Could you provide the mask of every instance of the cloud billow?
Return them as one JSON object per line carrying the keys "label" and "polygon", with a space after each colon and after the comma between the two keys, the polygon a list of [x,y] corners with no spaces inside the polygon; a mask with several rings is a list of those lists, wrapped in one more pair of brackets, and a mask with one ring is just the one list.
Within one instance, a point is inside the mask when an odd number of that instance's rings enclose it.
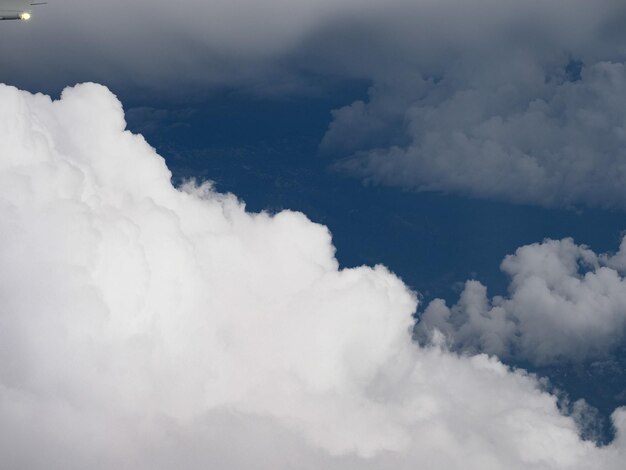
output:
{"label": "cloud billow", "polygon": [[[236,197],[217,193],[207,184],[173,188],[165,163],[141,137],[126,131],[121,104],[102,86],[87,84],[65,90],[59,101],[0,85],[0,297],[0,461],[3,467],[36,469],[109,468],[131,469],[208,468],[311,468],[413,468],[426,462],[431,469],[621,469],[624,457],[625,411],[614,412],[617,440],[603,449],[579,438],[574,419],[560,415],[555,397],[545,392],[537,378],[509,370],[496,359],[485,356],[461,357],[437,347],[421,347],[410,340],[417,297],[385,267],[339,269],[328,230],[298,213],[250,214]],[[621,266],[621,256],[609,261]]]}
{"label": "cloud billow", "polygon": [[317,55],[339,69],[369,78],[372,82],[367,98],[337,109],[321,145],[322,152],[338,159],[333,167],[370,183],[400,187],[408,190],[450,192],[468,196],[549,207],[626,207],[624,156],[626,84],[626,11],[623,2],[605,1],[592,5],[577,1],[517,2],[484,0],[468,2],[420,2],[412,12],[406,5],[394,5],[359,29],[346,23],[344,35],[328,33],[332,39],[349,38],[337,44],[338,52]]}
{"label": "cloud billow", "polygon": [[432,301],[425,310],[416,329],[418,337],[426,342],[442,334],[453,349],[473,353],[484,352],[504,358],[524,359],[540,365],[568,362],[583,362],[607,357],[623,342],[626,335],[626,282],[625,276],[626,238],[616,255],[598,255],[585,246],[577,245],[570,238],[558,241],[549,240],[519,248],[514,255],[507,256],[502,263],[502,269],[511,279],[508,296],[487,297],[487,288],[477,281],[468,281],[456,304],[449,307],[440,299]]}
{"label": "cloud billow", "polygon": [[[573,81],[561,75],[545,78],[538,74],[534,84],[503,83],[495,87],[460,88],[448,92],[443,99],[433,98],[445,84],[433,84],[423,99],[406,106],[403,125],[410,140],[409,144],[360,151],[338,163],[335,167],[372,182],[422,191],[432,190],[465,194],[470,196],[553,207],[568,207],[580,205],[626,208],[626,193],[623,189],[626,182],[625,150],[626,126],[622,104],[626,102],[626,70],[624,63],[600,62],[583,68],[580,79]],[[341,132],[344,122],[359,122],[362,108],[353,106],[338,113],[327,137],[327,142],[337,132]]]}

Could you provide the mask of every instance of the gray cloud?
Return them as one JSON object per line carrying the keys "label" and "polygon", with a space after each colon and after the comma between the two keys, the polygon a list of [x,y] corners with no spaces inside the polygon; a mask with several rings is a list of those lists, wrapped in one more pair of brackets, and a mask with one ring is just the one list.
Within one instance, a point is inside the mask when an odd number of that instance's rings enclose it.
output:
{"label": "gray cloud", "polygon": [[94,3],[63,0],[38,8],[32,23],[1,25],[5,39],[0,42],[0,81],[50,93],[76,81],[95,80],[136,97],[155,96],[171,100],[187,100],[195,94],[230,86],[263,95],[320,92],[328,81],[359,79],[372,82],[369,99],[338,109],[321,146],[322,152],[340,158],[335,167],[370,182],[424,191],[450,191],[477,197],[548,206],[625,206],[624,142],[626,130],[622,109],[626,98],[624,62],[626,55],[626,8],[621,0],[602,0],[592,4],[584,0],[517,1],[513,0],[433,1],[379,0],[319,1],[185,0],[175,4],[158,1],[122,2],[118,0]]}
{"label": "gray cloud", "polygon": [[[624,65],[626,58],[626,13],[623,3],[609,1],[594,5],[577,2],[464,2],[464,6],[450,0],[436,5],[420,4],[419,14],[408,15],[404,22],[393,16],[393,8],[376,20],[380,34],[371,39],[365,33],[358,35],[336,54],[345,60],[344,70],[356,71],[374,80],[368,98],[337,110],[321,146],[324,153],[341,158],[334,167],[370,182],[423,191],[454,192],[477,197],[554,207],[582,205],[625,208],[624,140],[626,129],[623,112],[626,84]],[[363,53],[348,54],[360,44]]]}
{"label": "gray cloud", "polygon": [[0,143],[0,393],[0,461],[5,468],[51,469],[286,468],[410,468],[427,463],[431,469],[621,469],[625,453],[626,410],[615,411],[616,441],[603,449],[578,437],[575,419],[559,414],[556,397],[543,391],[539,380],[484,355],[463,358],[437,347],[420,347],[410,339],[417,297],[383,266],[339,269],[329,231],[298,213],[252,214],[233,196],[216,193],[209,184],[173,188],[164,162],[141,137],[126,131],[121,104],[103,86],[83,85],[65,91],[59,101],[0,85]]}
{"label": "gray cloud", "polygon": [[[484,83],[487,76],[494,85],[519,76],[521,70],[509,67],[514,57],[522,67],[521,59],[528,54],[540,67],[565,54],[576,53],[585,61],[614,60],[622,57],[625,35],[620,21],[625,17],[623,3],[618,0],[602,0],[591,5],[583,0],[557,0],[521,2],[513,0],[434,1],[380,0],[311,1],[299,0],[225,0],[165,2],[141,0],[129,3],[118,0],[90,3],[73,0],[60,0],[37,8],[32,22],[27,24],[3,24],[0,66],[2,81],[18,81],[41,87],[88,78],[102,80],[133,90],[158,89],[175,96],[210,86],[243,86],[258,91],[286,92],[309,86],[307,74],[372,80],[381,85],[396,83],[394,76],[405,82],[412,76],[436,77],[449,76],[451,85],[469,73]],[[499,73],[477,73],[486,65],[495,61],[500,64]]]}
{"label": "gray cloud", "polygon": [[406,131],[410,143],[358,152],[338,164],[338,168],[377,183],[396,185],[409,189],[451,191],[478,197],[551,206],[585,205],[626,207],[626,174],[624,146],[626,132],[623,105],[626,101],[626,70],[623,63],[599,62],[582,68],[581,78],[574,81],[568,80],[563,69],[559,75],[545,78],[540,72],[535,77],[535,84],[503,83],[499,86],[454,89],[442,99],[433,98],[445,84],[433,84],[423,98],[403,109],[403,115],[392,105],[392,111],[378,112],[392,97],[375,95],[370,105],[358,103],[339,111],[324,144],[332,146],[346,134],[361,145],[367,143],[371,136],[359,138],[359,133],[372,129],[375,136],[386,128],[379,122],[390,117]]}
{"label": "gray cloud", "polygon": [[427,342],[442,333],[446,340],[454,349],[474,352],[485,352],[503,357],[516,357],[526,359],[540,365],[564,361],[584,361],[606,357],[618,345],[622,343],[626,332],[626,287],[624,259],[626,252],[626,238],[615,255],[598,255],[584,246],[576,245],[570,238],[559,241],[551,240],[519,248],[514,255],[506,256],[501,268],[511,279],[508,296],[488,299],[486,287],[477,281],[468,281],[457,304],[449,308],[442,300],[435,300],[428,305],[417,328],[418,337]]}
{"label": "gray cloud", "polygon": [[375,2],[371,0],[348,0],[340,5],[330,0],[311,2],[300,0],[229,1],[221,0],[185,0],[174,2],[140,0],[132,2],[117,0],[89,3],[76,0],[60,0],[36,8],[31,23],[3,25],[0,66],[0,81],[18,82],[39,90],[87,79],[107,82],[121,89],[144,93],[165,92],[169,99],[188,96],[200,90],[222,86],[243,87],[262,93],[290,92],[307,88],[306,80],[283,62],[302,40],[328,18]]}

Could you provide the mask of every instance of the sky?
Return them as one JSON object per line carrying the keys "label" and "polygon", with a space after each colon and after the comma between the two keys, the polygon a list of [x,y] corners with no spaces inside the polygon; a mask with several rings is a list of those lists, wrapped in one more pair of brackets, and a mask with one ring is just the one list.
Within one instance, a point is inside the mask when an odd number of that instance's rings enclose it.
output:
{"label": "sky", "polygon": [[626,453],[626,243],[623,220],[626,203],[626,115],[626,8],[621,1],[513,0],[182,1],[175,4],[158,1],[90,3],[60,0],[33,8],[32,20],[0,22],[0,370],[0,458],[8,468],[297,468],[568,469],[619,469]]}

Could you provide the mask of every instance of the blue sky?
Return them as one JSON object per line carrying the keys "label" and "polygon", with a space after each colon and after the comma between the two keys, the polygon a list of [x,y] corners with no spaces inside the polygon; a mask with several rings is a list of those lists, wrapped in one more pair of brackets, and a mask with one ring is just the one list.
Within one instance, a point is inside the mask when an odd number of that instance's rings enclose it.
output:
{"label": "blue sky", "polygon": [[176,178],[195,178],[213,180],[220,191],[232,192],[242,199],[252,211],[292,209],[302,211],[315,221],[329,226],[338,249],[338,256],[344,266],[384,263],[402,276],[404,280],[427,297],[438,296],[451,300],[457,295],[455,284],[474,276],[501,294],[506,286],[499,269],[500,260],[520,246],[552,238],[570,237],[601,252],[615,251],[620,242],[623,229],[620,211],[582,208],[566,209],[546,209],[528,205],[502,203],[448,194],[397,190],[363,183],[332,170],[333,159],[319,154],[319,144],[330,123],[331,111],[364,95],[363,87],[349,84],[324,96],[283,99],[261,99],[236,93],[205,99],[201,105],[164,107],[157,102],[127,108],[128,129],[141,133],[166,159]]}
{"label": "blue sky", "polygon": [[[171,468],[185,455],[190,468],[288,468],[293,458],[307,468],[411,468],[423,457],[436,469],[475,468],[618,469],[625,455],[623,414],[626,406],[626,114],[626,10],[618,0],[529,2],[485,0],[320,2],[187,0],[174,9],[163,1],[87,5],[75,0],[61,0],[35,10],[32,22],[0,22],[0,82],[2,155],[0,202],[0,293],[4,292],[4,332],[0,336],[0,404],[1,432],[9,433],[30,415],[15,443],[0,448],[18,468],[44,468],[25,450],[32,441],[63,468],[135,462],[136,468]],[[79,452],[74,449],[85,431],[95,437]]]}

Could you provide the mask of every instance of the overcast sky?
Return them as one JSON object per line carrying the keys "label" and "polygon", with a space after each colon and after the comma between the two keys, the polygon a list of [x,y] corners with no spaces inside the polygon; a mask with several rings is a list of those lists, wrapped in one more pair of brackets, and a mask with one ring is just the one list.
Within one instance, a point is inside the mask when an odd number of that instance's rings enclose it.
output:
{"label": "overcast sky", "polygon": [[[536,67],[559,67],[568,56],[592,64],[600,60],[620,60],[624,45],[624,4],[617,0],[600,0],[592,5],[582,0],[517,1],[513,0],[473,0],[416,1],[394,0],[382,3],[377,0],[316,1],[293,0],[181,1],[176,3],[141,0],[133,2],[112,1],[90,3],[73,0],[61,0],[34,9],[34,28],[12,23],[3,25],[2,76],[15,80],[28,78],[35,85],[46,88],[53,79],[67,82],[79,74],[129,87],[154,87],[223,84],[230,86],[244,84],[280,87],[293,80],[297,83],[308,72],[359,76],[367,79],[407,81],[411,76],[443,78],[450,74],[456,81],[502,83],[511,78],[518,82],[528,80]],[[495,75],[484,65],[495,66],[499,63],[499,73]]]}

